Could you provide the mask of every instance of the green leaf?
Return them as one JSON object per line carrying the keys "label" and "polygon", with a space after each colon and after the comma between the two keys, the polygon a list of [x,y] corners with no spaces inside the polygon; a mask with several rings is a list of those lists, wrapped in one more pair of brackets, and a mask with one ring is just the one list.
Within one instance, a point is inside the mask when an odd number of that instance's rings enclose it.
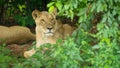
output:
{"label": "green leaf", "polygon": [[119,14],[118,19],[120,22],[120,16]]}
{"label": "green leaf", "polygon": [[99,30],[103,29],[104,25],[103,23],[99,23],[97,26],[97,30]]}
{"label": "green leaf", "polygon": [[62,4],[59,0],[56,4],[56,7],[59,9],[57,10],[62,10],[63,5]]}
{"label": "green leaf", "polygon": [[114,9],[112,13],[113,15],[114,16],[117,14],[115,10]]}
{"label": "green leaf", "polygon": [[87,42],[83,40],[81,43],[82,43],[82,45],[88,44],[87,43]]}
{"label": "green leaf", "polygon": [[111,21],[110,17],[108,17],[108,23],[112,24],[112,19]]}
{"label": "green leaf", "polygon": [[107,20],[107,15],[105,13],[101,21],[101,23],[105,23]]}
{"label": "green leaf", "polygon": [[64,5],[65,10],[68,10],[70,6],[68,5]]}
{"label": "green leaf", "polygon": [[48,12],[52,13],[55,7],[53,6],[49,7],[49,8]]}
{"label": "green leaf", "polygon": [[23,9],[27,7],[24,5],[18,5],[19,8],[21,12],[25,11]]}
{"label": "green leaf", "polygon": [[93,12],[96,8],[96,4],[94,2],[92,5],[91,12]]}
{"label": "green leaf", "polygon": [[51,3],[47,4],[47,7],[50,7],[54,5],[56,3],[54,2],[49,2]]}

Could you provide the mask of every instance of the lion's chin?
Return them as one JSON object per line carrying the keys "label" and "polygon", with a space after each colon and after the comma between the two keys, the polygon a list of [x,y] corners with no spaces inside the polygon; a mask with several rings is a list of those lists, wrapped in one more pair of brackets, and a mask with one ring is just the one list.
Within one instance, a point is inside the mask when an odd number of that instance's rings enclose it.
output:
{"label": "lion's chin", "polygon": [[45,36],[53,36],[53,33],[45,33]]}

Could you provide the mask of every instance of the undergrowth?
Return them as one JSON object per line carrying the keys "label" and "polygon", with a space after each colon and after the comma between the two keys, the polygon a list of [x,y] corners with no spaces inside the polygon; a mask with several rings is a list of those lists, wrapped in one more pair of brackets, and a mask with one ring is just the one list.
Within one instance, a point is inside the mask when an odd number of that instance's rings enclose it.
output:
{"label": "undergrowth", "polygon": [[[71,18],[72,21],[75,15],[76,16],[79,18],[79,19],[77,23],[78,28],[73,32],[72,36],[68,38],[65,40],[58,40],[56,44],[53,45],[49,44],[42,45],[38,50],[37,48],[37,53],[35,54],[31,57],[27,59],[23,58],[16,58],[12,56],[9,55],[9,51],[7,50],[2,46],[0,46],[0,64],[1,68],[5,68],[11,66],[14,68],[120,68],[120,1],[118,0],[93,0],[89,1],[85,0],[71,0],[65,1],[67,0],[53,0],[47,5],[49,8],[49,12],[55,7],[57,7],[59,12],[57,13],[61,16],[65,16]],[[44,52],[45,47],[46,48],[48,48],[49,49]]]}

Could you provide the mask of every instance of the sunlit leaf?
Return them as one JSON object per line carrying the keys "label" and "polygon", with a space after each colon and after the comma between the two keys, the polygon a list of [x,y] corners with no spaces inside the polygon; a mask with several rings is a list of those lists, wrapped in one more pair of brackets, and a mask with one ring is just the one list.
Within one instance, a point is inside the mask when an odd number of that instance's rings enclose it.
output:
{"label": "sunlit leaf", "polygon": [[52,13],[55,7],[53,6],[51,6],[48,11],[51,13]]}

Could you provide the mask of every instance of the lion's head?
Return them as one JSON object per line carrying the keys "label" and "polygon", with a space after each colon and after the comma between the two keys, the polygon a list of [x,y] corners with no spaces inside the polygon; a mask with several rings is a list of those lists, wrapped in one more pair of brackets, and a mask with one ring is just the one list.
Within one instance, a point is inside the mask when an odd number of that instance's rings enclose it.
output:
{"label": "lion's head", "polygon": [[55,9],[52,13],[46,12],[48,11],[43,11],[41,12],[37,10],[34,10],[32,13],[33,19],[35,20],[36,24],[36,32],[40,32],[46,36],[53,36],[54,34],[59,28],[58,26],[60,26],[60,23],[57,22],[56,17],[56,13]]}

